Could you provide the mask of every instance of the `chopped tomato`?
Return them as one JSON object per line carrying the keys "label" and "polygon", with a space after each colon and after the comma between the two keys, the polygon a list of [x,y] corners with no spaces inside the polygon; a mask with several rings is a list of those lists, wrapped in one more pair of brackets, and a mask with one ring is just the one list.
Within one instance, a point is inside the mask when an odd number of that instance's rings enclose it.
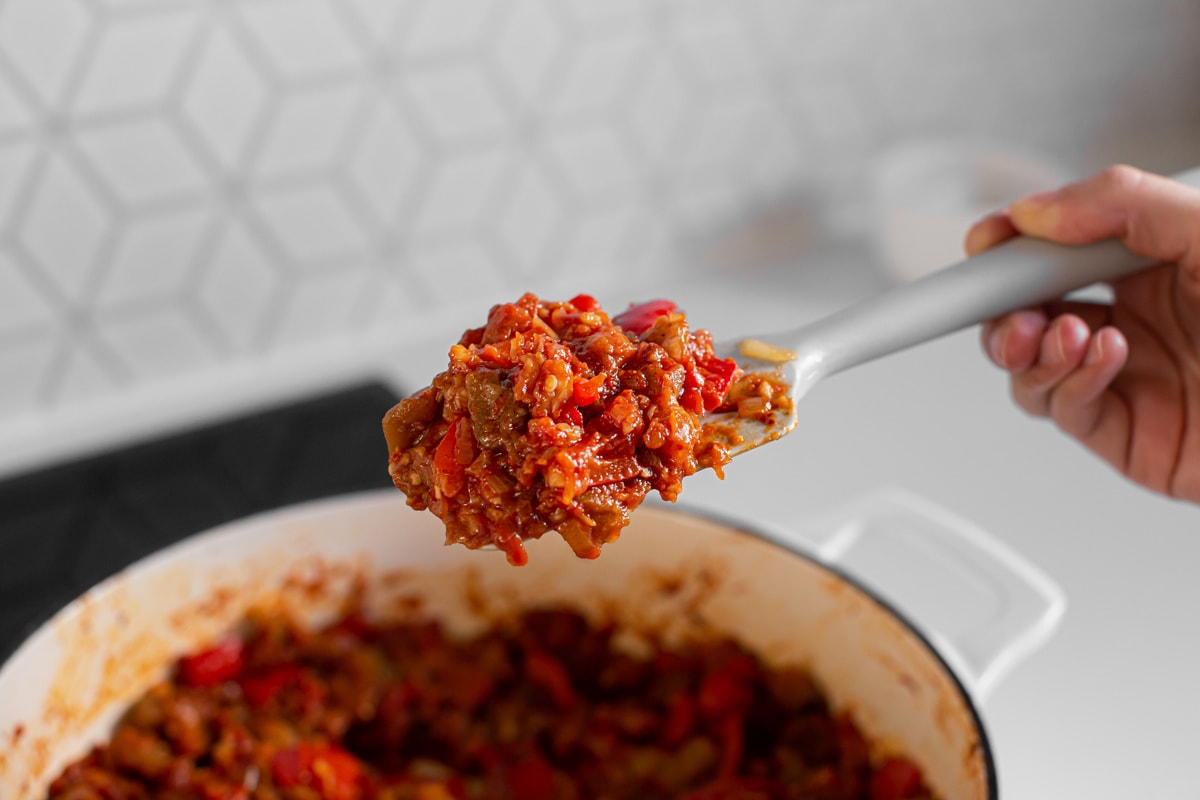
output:
{"label": "chopped tomato", "polygon": [[501,353],[495,345],[489,344],[482,347],[479,351],[479,356],[481,360],[503,367],[508,367],[512,366],[510,360]]}
{"label": "chopped tomato", "polygon": [[526,659],[526,673],[530,680],[544,688],[550,695],[556,705],[562,710],[573,708],[578,702],[578,698],[572,685],[567,670],[559,660],[542,650],[529,650]]}
{"label": "chopped tomato", "polygon": [[237,677],[244,665],[244,645],[241,639],[236,637],[227,637],[208,649],[181,658],[179,662],[179,676],[185,684],[195,687],[203,687],[212,686]]}
{"label": "chopped tomato", "polygon": [[434,460],[434,465],[441,473],[452,474],[461,471],[456,455],[458,440],[458,427],[463,418],[459,418],[450,425],[435,451]]}
{"label": "chopped tomato", "polygon": [[301,742],[295,746],[279,750],[271,760],[271,775],[276,784],[283,788],[304,787],[316,790],[322,800],[356,800],[360,797],[363,778],[362,765],[355,756],[335,746]]}
{"label": "chopped tomato", "polygon": [[302,668],[296,664],[282,664],[271,668],[266,671],[244,677],[241,682],[243,694],[251,705],[260,708],[265,706],[285,688],[298,680],[302,674]]}
{"label": "chopped tomato", "polygon": [[711,411],[721,405],[733,381],[738,369],[736,362],[731,359],[723,359],[712,356],[701,361],[698,368],[703,378],[703,386],[701,391],[704,411]]}
{"label": "chopped tomato", "polygon": [[593,296],[586,294],[579,294],[572,298],[569,302],[582,312],[593,312],[600,309],[600,304]]}
{"label": "chopped tomato", "polygon": [[922,775],[920,769],[909,760],[899,757],[893,757],[884,761],[875,772],[870,781],[870,800],[907,800],[922,786]]}
{"label": "chopped tomato", "polygon": [[635,305],[631,304],[630,308],[613,318],[612,322],[629,332],[639,336],[651,328],[658,317],[668,314],[676,310],[677,306],[673,301],[658,299]]}
{"label": "chopped tomato", "polygon": [[745,713],[753,700],[753,690],[750,682],[756,676],[756,670],[752,661],[744,657],[734,657],[705,676],[698,693],[698,702],[701,711],[710,719],[720,719],[730,716],[739,716]]}
{"label": "chopped tomato", "polygon": [[688,411],[694,414],[699,414],[704,411],[703,388],[703,378],[690,363],[684,374],[684,385],[679,404]]}
{"label": "chopped tomato", "polygon": [[519,762],[506,771],[504,782],[508,792],[506,796],[518,800],[556,800],[557,796],[554,771],[546,761],[536,756]]}
{"label": "chopped tomato", "polygon": [[573,401],[576,406],[587,406],[596,402],[599,398],[600,392],[604,385],[606,377],[603,373],[585,381],[575,381],[572,387],[573,395]]}
{"label": "chopped tomato", "polygon": [[718,775],[723,778],[732,778],[738,774],[745,748],[745,740],[743,719],[737,716],[730,715],[721,723],[719,740],[720,744],[720,759],[718,769]]}
{"label": "chopped tomato", "polygon": [[666,718],[661,735],[664,745],[673,746],[682,742],[690,732],[696,720],[696,703],[688,693],[680,693],[673,698],[668,708]]}

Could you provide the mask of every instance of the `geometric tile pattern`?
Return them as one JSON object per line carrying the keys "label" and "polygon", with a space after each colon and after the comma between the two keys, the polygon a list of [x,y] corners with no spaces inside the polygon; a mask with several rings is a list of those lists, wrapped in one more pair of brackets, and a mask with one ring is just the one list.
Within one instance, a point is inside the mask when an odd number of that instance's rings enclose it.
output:
{"label": "geometric tile pattern", "polygon": [[1136,132],[1145,121],[1200,120],[1200,7],[1189,0],[1022,0],[984,4],[945,0],[140,0],[0,0],[0,417],[151,383],[230,361],[246,361],[399,318],[419,324],[448,300],[506,296],[554,275],[684,269],[710,231],[728,230],[781,197],[810,197],[831,220],[853,223],[862,205],[868,159],[894,138],[931,133],[986,135],[1070,157]]}

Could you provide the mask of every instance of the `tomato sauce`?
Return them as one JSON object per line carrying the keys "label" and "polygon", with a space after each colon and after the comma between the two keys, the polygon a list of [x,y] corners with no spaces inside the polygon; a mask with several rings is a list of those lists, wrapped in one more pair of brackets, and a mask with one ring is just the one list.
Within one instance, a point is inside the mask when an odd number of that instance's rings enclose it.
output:
{"label": "tomato sauce", "polygon": [[636,655],[615,645],[618,631],[560,607],[532,610],[469,638],[455,638],[428,620],[375,625],[354,612],[321,629],[307,630],[277,615],[250,618],[242,634],[180,659],[169,679],[151,688],[124,713],[110,739],[67,767],[51,784],[47,800],[608,800],[658,798],[696,800],[933,800],[918,766],[900,755],[875,753],[850,717],[832,711],[816,681],[802,669],[769,667],[732,639],[718,638],[673,648],[655,645]]}
{"label": "tomato sauce", "polygon": [[[504,551],[512,564],[526,563],[524,543],[554,529],[581,558],[593,558],[627,526],[629,515],[652,490],[668,501],[678,497],[683,479],[706,467],[721,472],[730,459],[730,426],[705,425],[701,415],[722,408],[741,374],[734,360],[716,357],[709,332],[692,328],[672,301],[655,300],[632,306],[611,319],[592,296],[582,294],[564,302],[547,302],[527,293],[515,302],[493,306],[485,327],[468,330],[450,350],[448,368],[425,389],[397,404],[384,418],[391,478],[415,509],[429,509],[446,523],[447,541],[473,548],[493,545]],[[770,397],[757,383],[727,407],[758,416],[770,414]]]}

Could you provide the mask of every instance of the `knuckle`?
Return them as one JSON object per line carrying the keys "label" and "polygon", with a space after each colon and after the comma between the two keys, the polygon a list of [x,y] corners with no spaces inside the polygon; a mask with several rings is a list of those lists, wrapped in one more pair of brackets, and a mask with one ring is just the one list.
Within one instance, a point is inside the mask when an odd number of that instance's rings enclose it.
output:
{"label": "knuckle", "polygon": [[1048,416],[1060,429],[1069,435],[1078,436],[1086,433],[1086,418],[1082,413],[1082,409],[1076,398],[1068,395],[1066,391],[1060,390],[1053,393],[1049,400]]}
{"label": "knuckle", "polygon": [[1033,391],[1019,379],[1011,382],[1011,395],[1016,405],[1027,414],[1034,417],[1044,418],[1048,416],[1049,411],[1044,393]]}
{"label": "knuckle", "polygon": [[1141,184],[1147,174],[1141,170],[1127,164],[1116,164],[1108,167],[1098,174],[1098,180],[1102,187],[1111,192],[1120,194],[1134,190]]}

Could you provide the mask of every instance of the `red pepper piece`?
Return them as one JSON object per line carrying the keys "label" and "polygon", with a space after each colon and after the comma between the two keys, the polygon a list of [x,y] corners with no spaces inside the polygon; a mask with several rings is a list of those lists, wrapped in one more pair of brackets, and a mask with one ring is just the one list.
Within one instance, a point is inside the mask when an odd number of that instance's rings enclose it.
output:
{"label": "red pepper piece", "polygon": [[736,362],[731,359],[722,359],[712,356],[703,360],[699,365],[699,370],[703,379],[703,386],[701,392],[705,411],[711,411],[722,404],[736,374],[738,368]]}
{"label": "red pepper piece", "polygon": [[568,420],[572,423],[579,426],[583,426],[584,422],[580,409],[576,406],[568,406],[566,409],[565,414]]}
{"label": "red pepper piece", "polygon": [[600,304],[595,298],[587,294],[579,294],[572,298],[568,302],[582,312],[592,312],[600,310]]}
{"label": "red pepper piece", "polygon": [[317,791],[322,800],[356,800],[360,797],[363,778],[362,764],[351,754],[335,746],[309,743],[301,743],[295,746],[278,751],[271,760],[271,772],[274,782],[281,788],[306,787]]}
{"label": "red pepper piece", "polygon": [[718,768],[718,775],[723,778],[732,778],[738,774],[744,752],[744,728],[743,721],[740,717],[731,715],[725,718],[721,725],[719,737],[720,745],[720,756]]}
{"label": "red pepper piece", "polygon": [[457,456],[458,442],[458,428],[464,418],[460,418],[451,423],[435,451],[433,462],[436,469],[445,474],[454,474],[462,471],[462,467],[458,462]]}
{"label": "red pepper piece", "polygon": [[677,306],[673,301],[658,299],[635,305],[631,304],[630,308],[613,318],[613,323],[636,335],[640,335],[650,329],[658,317],[668,314],[676,310]]}
{"label": "red pepper piece", "polygon": [[668,747],[678,745],[685,739],[692,729],[696,720],[696,704],[692,697],[685,693],[680,693],[674,697],[668,708],[661,735],[663,744]]}
{"label": "red pepper piece", "polygon": [[303,671],[298,664],[283,664],[272,667],[266,671],[246,676],[242,679],[241,684],[243,695],[252,706],[259,708],[264,707],[285,688],[299,680]]}
{"label": "red pepper piece", "polygon": [[906,758],[894,757],[886,760],[877,768],[871,778],[869,789],[870,800],[904,800],[913,796],[922,784],[922,775],[920,769]]}
{"label": "red pepper piece", "polygon": [[680,405],[686,410],[694,414],[701,414],[704,410],[703,392],[704,386],[703,378],[696,369],[694,365],[689,359],[686,363],[683,388],[680,398]]}
{"label": "red pepper piece", "polygon": [[479,358],[484,361],[503,367],[508,367],[512,366],[511,362],[508,357],[503,354],[492,344],[487,344],[478,351]]}
{"label": "red pepper piece", "polygon": [[576,406],[589,406],[598,400],[605,381],[605,375],[597,375],[585,381],[575,381],[572,386],[573,401]]}
{"label": "red pepper piece", "polygon": [[525,665],[526,674],[530,680],[544,688],[550,695],[555,705],[564,710],[569,710],[577,705],[578,699],[566,669],[560,661],[549,654],[539,650],[531,650],[527,653]]}
{"label": "red pepper piece", "polygon": [[555,775],[551,766],[544,760],[536,756],[514,764],[505,774],[504,781],[508,792],[506,796],[518,800],[557,800]]}
{"label": "red pepper piece", "polygon": [[698,691],[698,701],[700,709],[709,719],[720,719],[730,716],[740,716],[746,713],[753,699],[752,689],[748,682],[757,671],[752,659],[742,656],[735,656],[705,676]]}
{"label": "red pepper piece", "polygon": [[213,686],[238,676],[244,665],[244,645],[241,639],[236,637],[226,637],[207,650],[179,658],[179,677],[185,684],[195,687],[204,687]]}

